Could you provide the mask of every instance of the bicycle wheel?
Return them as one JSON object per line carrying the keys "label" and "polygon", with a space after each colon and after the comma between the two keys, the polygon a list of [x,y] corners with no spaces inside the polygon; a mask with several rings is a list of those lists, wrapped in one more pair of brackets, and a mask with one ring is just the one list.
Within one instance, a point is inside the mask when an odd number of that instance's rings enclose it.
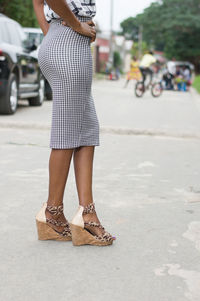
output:
{"label": "bicycle wheel", "polygon": [[155,83],[153,84],[151,89],[151,93],[153,97],[158,97],[162,94],[163,90],[162,85],[160,82]]}
{"label": "bicycle wheel", "polygon": [[143,83],[144,82],[137,82],[135,86],[135,93],[136,97],[142,97],[145,91],[145,87]]}

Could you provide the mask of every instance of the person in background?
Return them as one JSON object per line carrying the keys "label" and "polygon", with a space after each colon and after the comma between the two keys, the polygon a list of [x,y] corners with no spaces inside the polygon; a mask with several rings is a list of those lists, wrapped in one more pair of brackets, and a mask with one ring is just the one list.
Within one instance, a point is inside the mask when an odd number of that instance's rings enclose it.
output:
{"label": "person in background", "polygon": [[170,60],[167,64],[167,68],[168,72],[166,78],[165,77],[166,87],[167,89],[172,90],[174,89],[174,85],[173,80],[175,78],[176,74],[176,66],[175,62],[176,60],[174,57],[171,62]]}
{"label": "person in background", "polygon": [[121,73],[119,67],[116,67],[115,72],[116,81],[117,80],[119,80],[121,75]]}
{"label": "person in background", "polygon": [[130,66],[130,70],[127,74],[127,78],[124,89],[125,88],[127,87],[129,82],[131,81],[129,80],[134,80],[138,81],[141,80],[142,76],[139,68],[139,63],[136,57],[134,56],[133,55]]}
{"label": "person in background", "polygon": [[184,77],[184,73],[183,69],[179,66],[177,66],[176,71],[175,82],[177,85],[178,92],[179,91],[186,91],[186,82]]}
{"label": "person in background", "polygon": [[191,79],[191,71],[189,67],[188,66],[184,66],[183,70],[183,74],[185,82],[185,86],[184,88],[186,88],[183,90],[187,91],[191,85],[192,84]]}
{"label": "person in background", "polygon": [[152,80],[153,74],[153,70],[152,72],[151,66],[156,63],[156,57],[155,59],[154,55],[152,51],[149,51],[148,53],[144,55],[140,63],[139,67],[142,74],[142,81],[145,85],[146,78],[149,73],[150,77],[150,80]]}

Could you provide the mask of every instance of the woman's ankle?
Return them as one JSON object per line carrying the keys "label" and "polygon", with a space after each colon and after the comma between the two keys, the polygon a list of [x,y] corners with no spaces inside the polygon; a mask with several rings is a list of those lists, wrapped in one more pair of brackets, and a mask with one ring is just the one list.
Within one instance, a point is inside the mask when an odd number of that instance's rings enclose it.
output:
{"label": "woman's ankle", "polygon": [[89,205],[94,203],[93,199],[92,198],[89,198],[85,199],[80,199],[79,201],[79,205],[83,207],[87,207]]}
{"label": "woman's ankle", "polygon": [[63,200],[56,200],[52,198],[48,198],[47,203],[48,206],[56,207],[61,206],[63,206]]}

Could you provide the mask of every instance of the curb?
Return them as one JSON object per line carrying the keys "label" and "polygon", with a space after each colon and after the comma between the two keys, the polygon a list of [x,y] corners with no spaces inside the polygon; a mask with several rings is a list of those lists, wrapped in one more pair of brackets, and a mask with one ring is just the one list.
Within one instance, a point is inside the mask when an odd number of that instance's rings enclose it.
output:
{"label": "curb", "polygon": [[[101,127],[99,131],[103,134],[108,134],[124,136],[138,136],[159,137],[171,138],[184,139],[196,139],[200,140],[200,135],[187,132],[183,133],[177,132],[176,133],[163,131],[158,131],[154,129],[142,129],[134,128],[136,129],[125,128],[105,127]],[[51,127],[51,125],[46,123],[47,124],[41,123],[36,123],[18,122],[20,121],[14,122],[10,122],[6,121],[8,122],[0,122],[0,129],[6,128],[10,128],[28,130],[46,130],[50,131]],[[200,102],[199,100],[199,104],[200,106]]]}

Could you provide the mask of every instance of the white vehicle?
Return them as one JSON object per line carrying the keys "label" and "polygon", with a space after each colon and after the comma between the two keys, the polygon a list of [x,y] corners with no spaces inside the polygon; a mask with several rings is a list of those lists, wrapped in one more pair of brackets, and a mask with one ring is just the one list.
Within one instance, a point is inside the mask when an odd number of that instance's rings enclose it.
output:
{"label": "white vehicle", "polygon": [[35,45],[38,46],[40,45],[42,41],[44,36],[41,29],[39,28],[32,28],[26,27],[25,26],[24,31],[26,35],[28,40],[33,43],[33,41]]}

